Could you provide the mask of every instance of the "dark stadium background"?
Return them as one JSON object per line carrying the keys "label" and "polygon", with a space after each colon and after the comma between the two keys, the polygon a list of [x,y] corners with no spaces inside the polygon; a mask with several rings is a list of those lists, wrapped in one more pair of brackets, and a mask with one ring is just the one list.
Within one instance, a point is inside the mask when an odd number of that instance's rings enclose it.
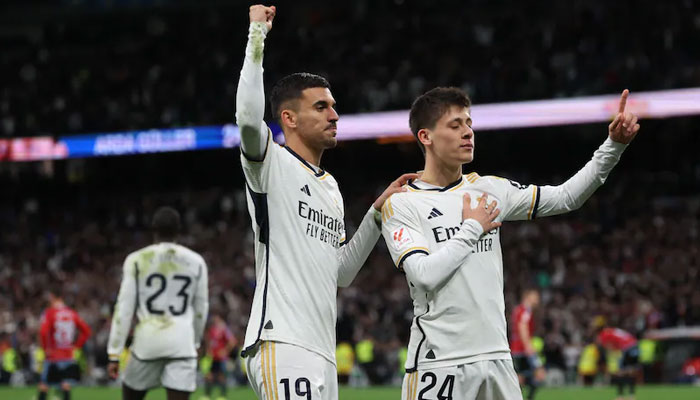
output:
{"label": "dark stadium background", "polygon": [[[439,84],[465,87],[475,104],[620,93],[625,87],[634,92],[700,86],[700,5],[691,1],[612,1],[532,2],[502,1],[400,1],[278,2],[278,17],[265,45],[265,87],[286,74],[303,70],[328,76],[341,114],[406,109],[416,95]],[[72,295],[67,299],[92,325],[95,334],[88,344],[86,382],[103,382],[97,370],[104,367],[108,320],[119,283],[121,263],[127,254],[148,243],[147,220],[158,205],[171,204],[180,210],[186,221],[185,242],[210,261],[212,308],[225,314],[236,335],[242,340],[252,294],[250,224],[242,197],[244,183],[237,149],[23,163],[0,162],[0,331],[20,356],[20,369],[30,369],[44,290],[60,281]],[[236,85],[247,37],[247,1],[28,1],[4,1],[0,6],[0,139],[229,123],[233,121]],[[536,314],[538,335],[544,340],[548,368],[565,371],[567,384],[576,382],[575,365],[563,353],[590,343],[589,324],[596,315],[643,338],[651,329],[700,326],[700,117],[641,120],[642,129],[604,186],[577,212],[532,223],[509,223],[502,227],[508,313],[523,286],[540,285],[545,301]],[[381,241],[351,288],[340,290],[338,340],[353,344],[372,339],[376,358],[365,371],[377,385],[393,383],[399,374],[398,351],[405,345],[411,307],[403,276],[395,270]],[[584,165],[607,134],[606,123],[476,132],[476,161],[466,169],[539,184],[559,184]],[[345,199],[349,225],[356,224],[382,188],[401,173],[421,169],[423,159],[416,145],[410,142],[380,144],[374,141],[343,142],[323,156],[322,165],[337,178]],[[684,347],[667,358],[670,343],[661,343],[656,360],[644,377],[651,382],[676,382],[685,359],[700,356],[700,344],[684,335],[674,342]],[[556,284],[556,258],[563,260],[565,276]]]}

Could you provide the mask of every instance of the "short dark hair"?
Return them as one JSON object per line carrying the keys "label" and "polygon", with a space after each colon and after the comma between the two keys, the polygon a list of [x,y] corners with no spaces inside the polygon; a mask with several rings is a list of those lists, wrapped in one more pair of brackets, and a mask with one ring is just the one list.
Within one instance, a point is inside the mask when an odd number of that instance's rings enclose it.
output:
{"label": "short dark hair", "polygon": [[180,214],[172,207],[165,206],[159,208],[154,214],[152,222],[152,228],[155,234],[162,239],[172,239],[176,238],[180,231]]}
{"label": "short dark hair", "polygon": [[271,110],[275,119],[279,121],[283,104],[288,101],[299,99],[302,95],[302,91],[309,88],[314,88],[318,87],[331,89],[330,84],[324,77],[309,73],[301,72],[303,73],[294,73],[279,80],[273,87],[270,96],[270,100]]}
{"label": "short dark hair", "polygon": [[471,101],[467,94],[461,89],[454,87],[438,87],[430,90],[417,98],[412,105],[409,116],[409,125],[412,132],[415,137],[422,152],[425,154],[425,148],[418,138],[417,134],[422,129],[433,129],[440,118],[453,106],[470,108]]}

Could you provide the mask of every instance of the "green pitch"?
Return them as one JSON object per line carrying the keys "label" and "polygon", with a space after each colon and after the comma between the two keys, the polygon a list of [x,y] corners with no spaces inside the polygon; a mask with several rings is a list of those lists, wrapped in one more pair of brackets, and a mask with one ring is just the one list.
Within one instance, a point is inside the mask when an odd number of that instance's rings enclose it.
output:
{"label": "green pitch", "polygon": [[[573,387],[569,388],[546,388],[541,390],[536,397],[536,400],[611,400],[615,398],[615,391],[610,388],[584,388]],[[684,386],[643,386],[638,388],[636,400],[695,400],[700,399],[700,387]],[[400,389],[392,387],[377,387],[375,388],[359,389],[341,388],[339,398],[341,400],[400,400]],[[119,389],[110,388],[76,388],[72,394],[72,400],[121,400]],[[35,398],[35,389],[31,388],[11,389],[0,387],[0,400],[31,400]],[[250,389],[236,389],[229,391],[228,399],[235,400],[257,400]],[[165,392],[161,390],[154,390],[147,395],[146,400],[166,400]],[[197,400],[202,396],[201,391],[192,396],[190,400]],[[292,400],[297,400],[294,396]]]}

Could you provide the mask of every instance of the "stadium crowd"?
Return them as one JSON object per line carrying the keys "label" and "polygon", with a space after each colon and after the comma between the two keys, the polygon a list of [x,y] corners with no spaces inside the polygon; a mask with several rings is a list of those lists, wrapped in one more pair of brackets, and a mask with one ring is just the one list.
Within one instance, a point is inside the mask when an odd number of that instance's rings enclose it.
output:
{"label": "stadium crowd", "polygon": [[[271,84],[290,72],[307,71],[327,76],[333,86],[341,114],[407,108],[416,96],[437,85],[463,86],[476,103],[616,93],[624,85],[638,91],[698,86],[700,82],[699,57],[692,44],[697,38],[700,3],[689,1],[667,2],[591,1],[539,3],[474,1],[468,6],[458,1],[434,3],[415,0],[363,1],[334,3],[316,1],[279,5],[282,14],[266,46],[266,78]],[[0,137],[51,135],[228,123],[232,121],[237,78],[246,38],[248,3],[207,0],[159,2],[162,7],[118,7],[125,2],[107,2],[115,8],[81,7],[101,2],[74,1],[70,8],[33,14],[31,6],[4,8],[0,38]],[[628,8],[635,8],[631,19]]]}
{"label": "stadium crowd", "polygon": [[[436,10],[432,3],[413,0],[372,2],[364,0],[335,4],[308,2],[285,9],[266,45],[265,78],[271,83],[290,72],[303,70],[323,74],[331,80],[341,114],[407,108],[418,94],[439,84],[464,87],[476,103],[613,93],[626,86],[639,91],[700,86],[700,53],[690,50],[700,25],[700,2],[635,2],[635,19],[624,18],[632,2],[556,2],[549,4],[477,1],[479,13],[454,0]],[[17,8],[6,8],[0,42],[0,138],[227,123],[233,119],[236,84],[245,42],[247,3],[185,2],[176,7],[44,13],[10,20]],[[509,223],[502,228],[507,314],[518,303],[520,289],[534,285],[542,291],[543,305],[534,313],[547,367],[571,372],[584,345],[591,342],[589,325],[596,316],[604,316],[610,324],[640,335],[652,328],[700,324],[700,257],[700,161],[690,145],[680,157],[690,158],[691,181],[675,172],[655,175],[627,173],[599,192],[579,212],[529,223]],[[15,348],[20,369],[31,370],[40,316],[46,305],[45,290],[61,284],[68,304],[76,309],[95,332],[85,347],[89,368],[104,371],[110,319],[126,254],[150,243],[149,219],[159,204],[175,205],[186,221],[182,243],[201,253],[209,263],[211,310],[222,314],[237,337],[243,337],[255,284],[252,235],[242,186],[189,189],[174,185],[171,189],[140,192],[98,190],[50,195],[20,195],[25,186],[15,181],[2,189],[17,195],[0,197],[0,349]],[[339,291],[338,343],[372,343],[372,356],[366,373],[372,382],[389,382],[398,371],[401,348],[405,346],[413,309],[404,276],[396,271],[381,241],[352,286]],[[351,222],[358,222],[369,203],[359,192],[376,190],[387,182],[343,182]],[[663,188],[691,187],[679,197]]]}
{"label": "stadium crowd", "polygon": [[[597,316],[604,316],[610,324],[640,335],[652,328],[700,324],[700,295],[695,289],[700,283],[700,199],[695,196],[652,196],[648,188],[657,187],[669,179],[661,174],[654,178],[626,177],[593,198],[582,210],[566,216],[543,219],[535,222],[507,223],[502,230],[508,312],[518,303],[520,289],[533,286],[540,288],[544,304],[534,313],[537,321],[536,334],[543,339],[547,367],[573,371],[582,347],[591,341],[590,323]],[[255,283],[252,237],[243,188],[232,190],[216,189],[127,194],[89,192],[69,201],[58,197],[28,197],[16,203],[4,202],[0,208],[0,275],[0,331],[20,355],[19,365],[30,369],[41,312],[46,306],[45,290],[61,284],[68,304],[74,307],[94,330],[85,350],[92,369],[106,366],[106,344],[111,314],[121,276],[121,265],[127,253],[150,243],[149,218],[159,204],[174,204],[182,212],[186,226],[181,242],[200,252],[209,263],[211,311],[222,313],[236,336],[242,339]],[[338,343],[356,344],[368,340],[372,343],[372,368],[368,372],[371,382],[386,383],[399,372],[399,350],[406,345],[408,328],[414,315],[404,276],[395,269],[381,240],[351,288],[339,290]],[[350,221],[358,221],[362,208],[350,209]],[[365,200],[350,197],[348,205]]]}

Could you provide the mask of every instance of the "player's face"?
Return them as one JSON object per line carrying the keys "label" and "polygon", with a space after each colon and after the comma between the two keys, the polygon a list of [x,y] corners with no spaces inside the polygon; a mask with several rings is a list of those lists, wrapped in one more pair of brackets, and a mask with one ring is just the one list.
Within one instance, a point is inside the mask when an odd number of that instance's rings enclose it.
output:
{"label": "player's face", "polygon": [[305,143],[311,147],[322,150],[335,147],[337,144],[336,134],[337,130],[336,124],[339,118],[337,113],[334,108],[336,103],[329,89],[325,88],[309,88],[302,91],[302,96],[298,103],[297,122],[297,131]]}
{"label": "player's face", "polygon": [[437,122],[433,130],[428,130],[430,142],[425,148],[444,163],[451,166],[461,165],[473,161],[475,144],[475,140],[474,133],[471,127],[472,123],[469,108],[456,106],[452,106],[442,116]]}

